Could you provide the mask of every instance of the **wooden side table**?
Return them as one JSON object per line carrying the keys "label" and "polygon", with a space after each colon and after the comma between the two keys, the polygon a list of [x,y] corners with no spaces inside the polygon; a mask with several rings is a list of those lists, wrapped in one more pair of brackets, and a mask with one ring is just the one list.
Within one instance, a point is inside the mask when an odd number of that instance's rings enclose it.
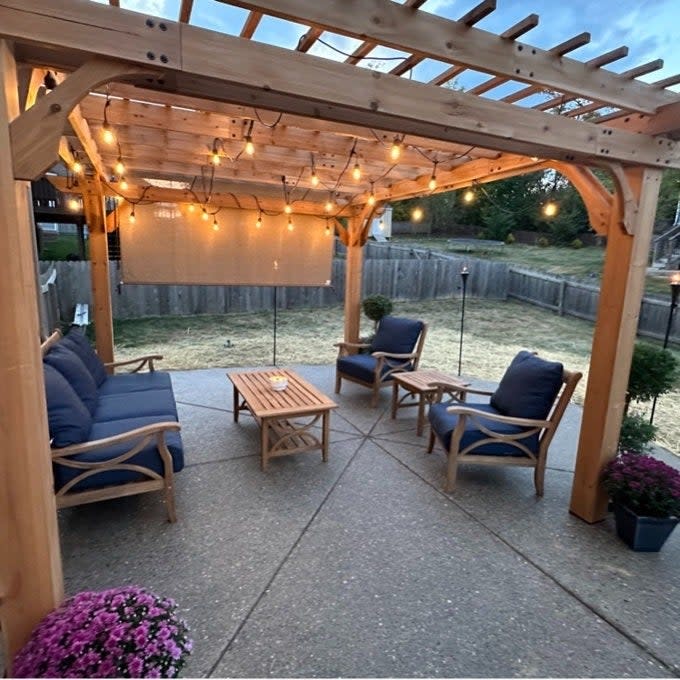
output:
{"label": "wooden side table", "polygon": [[[397,409],[412,406],[418,406],[418,411],[416,431],[418,436],[422,435],[425,419],[425,404],[431,402],[432,398],[436,392],[436,388],[430,385],[435,382],[448,382],[465,388],[469,383],[449,374],[436,370],[417,370],[417,371],[397,373],[393,378],[393,386],[391,412],[391,418],[396,419]],[[407,392],[399,398],[399,387]],[[408,399],[417,401],[405,403]]]}

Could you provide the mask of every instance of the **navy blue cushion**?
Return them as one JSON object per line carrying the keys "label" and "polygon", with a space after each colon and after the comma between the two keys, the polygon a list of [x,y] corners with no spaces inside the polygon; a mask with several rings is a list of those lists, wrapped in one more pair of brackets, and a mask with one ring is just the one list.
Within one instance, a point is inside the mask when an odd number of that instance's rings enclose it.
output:
{"label": "navy blue cushion", "polygon": [[97,387],[91,374],[76,353],[60,342],[50,349],[43,359],[45,363],[55,368],[64,376],[91,414],[95,412],[98,400]]}
{"label": "navy blue cushion", "polygon": [[377,332],[372,342],[370,352],[380,351],[395,354],[407,354],[413,352],[419,336],[423,329],[423,322],[406,318],[389,316],[385,316],[380,321]]}
{"label": "navy blue cushion", "polygon": [[490,404],[502,414],[514,417],[537,419],[545,419],[548,415],[562,384],[563,368],[561,363],[544,360],[527,351],[522,351],[517,354],[506,371],[498,387],[490,399]]}
{"label": "navy blue cushion", "polygon": [[166,414],[173,414],[175,420],[178,420],[174,396],[171,389],[158,389],[121,394],[105,395],[100,397],[99,404],[94,416],[95,423],[107,421]]}
{"label": "navy blue cushion", "polygon": [[[371,383],[374,381],[377,359],[371,355],[363,354],[358,354],[339,358],[337,362],[336,368],[340,373]],[[385,360],[382,371],[383,375],[390,370],[391,366],[404,363],[398,360],[394,361]]]}
{"label": "navy blue cushion", "polygon": [[86,337],[81,331],[74,329],[67,334],[60,342],[76,353],[89,371],[98,387],[106,380],[107,374],[102,361],[97,355]]}
{"label": "navy blue cushion", "polygon": [[[461,441],[460,450],[463,450],[474,443],[487,438],[486,434],[477,429],[480,424],[492,431],[501,434],[516,434],[527,430],[527,428],[492,421],[488,419],[466,417],[465,431]],[[428,418],[433,429],[448,451],[451,441],[452,434],[458,422],[459,416],[447,413],[447,408],[453,404],[443,403],[435,403],[430,407]],[[521,457],[525,457],[524,453],[515,447],[501,442],[485,444],[473,450],[469,454]],[[538,454],[538,433],[518,441],[526,446],[534,453]],[[499,413],[490,404],[480,403],[467,403],[458,405],[476,409],[488,413]]]}
{"label": "navy blue cushion", "polygon": [[91,414],[63,375],[56,369],[47,363],[43,367],[50,438],[54,447],[63,447],[87,441],[92,423]]}
{"label": "navy blue cushion", "polygon": [[[90,436],[91,440],[100,439],[119,434],[150,424],[176,420],[172,414],[153,416],[154,417],[125,419],[93,424]],[[146,479],[145,475],[129,470],[114,470],[90,476],[72,488],[76,491]],[[94,451],[73,456],[74,460],[91,462],[109,460],[132,448],[136,442],[132,440],[121,444],[118,444]],[[140,465],[153,470],[162,475],[163,471],[162,462],[154,440],[150,444],[125,463]],[[178,472],[184,468],[183,446],[179,432],[170,432],[165,434],[167,444],[173,460],[173,471]],[[58,490],[83,471],[54,463],[55,490]]]}
{"label": "navy blue cushion", "polygon": [[139,392],[148,390],[163,389],[171,389],[172,385],[169,373],[162,371],[149,371],[151,372],[128,373],[123,373],[115,375],[108,375],[103,383],[99,387],[99,396],[118,394],[127,394],[133,392]]}

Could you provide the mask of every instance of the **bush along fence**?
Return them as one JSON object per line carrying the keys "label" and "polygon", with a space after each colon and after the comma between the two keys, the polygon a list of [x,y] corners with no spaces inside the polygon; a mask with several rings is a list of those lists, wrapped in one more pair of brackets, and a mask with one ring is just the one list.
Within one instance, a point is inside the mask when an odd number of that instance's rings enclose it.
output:
{"label": "bush along fence", "polygon": [[[404,247],[369,243],[366,250],[363,272],[362,297],[379,293],[395,300],[420,300],[456,297],[461,293],[461,269],[465,264],[471,272],[467,282],[467,294],[471,297],[505,300],[509,298],[540,306],[558,313],[595,321],[600,289],[596,286],[472,257],[441,254]],[[230,312],[252,312],[273,310],[275,296],[274,288],[262,286],[135,285],[122,283],[118,262],[110,262],[113,318],[121,319],[169,315],[218,314]],[[91,303],[90,263],[83,261],[42,263],[40,271],[54,270],[57,302],[50,302],[51,307],[60,310],[64,319],[70,321],[76,303]],[[279,287],[276,292],[277,308],[282,309],[323,307],[342,303],[344,299],[345,273],[344,249],[336,246],[336,257],[333,261],[331,287]],[[663,339],[669,314],[669,302],[644,297],[641,309],[638,334],[650,338]],[[671,343],[680,343],[680,314],[676,314],[670,336]]]}

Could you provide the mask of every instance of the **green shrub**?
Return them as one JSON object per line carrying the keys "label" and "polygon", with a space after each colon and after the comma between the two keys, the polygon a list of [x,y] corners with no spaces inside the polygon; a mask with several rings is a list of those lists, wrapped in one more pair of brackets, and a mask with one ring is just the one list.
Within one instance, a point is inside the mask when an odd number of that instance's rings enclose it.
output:
{"label": "green shrub", "polygon": [[581,249],[584,245],[582,241],[578,238],[576,238],[571,241],[570,246],[571,248],[576,249]]}
{"label": "green shrub", "polygon": [[538,246],[543,248],[547,247],[551,244],[550,243],[547,237],[543,236],[539,236],[534,243]]}
{"label": "green shrub", "polygon": [[630,402],[634,400],[642,402],[651,400],[672,390],[678,378],[678,362],[671,352],[647,343],[640,342],[635,344],[632,360],[626,396],[626,412]]}
{"label": "green shrub", "polygon": [[392,311],[393,307],[392,301],[386,296],[379,294],[375,294],[365,298],[362,304],[363,310],[366,316],[377,324],[383,316],[389,315]]}
{"label": "green shrub", "polygon": [[648,422],[644,416],[637,414],[624,415],[620,434],[618,447],[620,451],[643,453],[649,448],[649,443],[654,440],[656,433],[656,427]]}
{"label": "green shrub", "polygon": [[511,233],[508,233],[508,234],[505,239],[505,244],[510,245],[514,244],[516,240],[515,236]]}

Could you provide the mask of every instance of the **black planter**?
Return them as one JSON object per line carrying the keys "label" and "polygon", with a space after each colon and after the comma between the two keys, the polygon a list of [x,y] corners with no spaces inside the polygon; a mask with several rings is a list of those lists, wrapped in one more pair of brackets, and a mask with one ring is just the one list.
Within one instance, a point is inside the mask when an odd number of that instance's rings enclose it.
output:
{"label": "black planter", "polygon": [[650,552],[658,552],[679,521],[678,518],[660,518],[640,516],[621,504],[615,502],[614,506],[617,534],[625,543],[635,551]]}

